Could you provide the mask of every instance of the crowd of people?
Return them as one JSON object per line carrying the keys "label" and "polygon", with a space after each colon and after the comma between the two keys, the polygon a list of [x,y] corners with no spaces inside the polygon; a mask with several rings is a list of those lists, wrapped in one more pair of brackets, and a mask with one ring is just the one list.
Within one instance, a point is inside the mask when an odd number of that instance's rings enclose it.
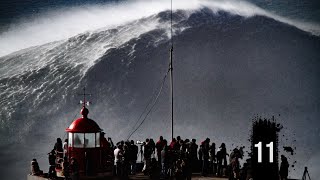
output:
{"label": "crowd of people", "polygon": [[[144,165],[142,171],[147,175],[165,177],[174,177],[177,179],[191,179],[192,172],[200,171],[202,176],[206,176],[210,173],[216,176],[227,176],[228,173],[231,179],[239,179],[241,175],[240,172],[240,167],[239,158],[243,158],[243,146],[239,149],[235,148],[230,155],[227,152],[225,143],[222,143],[217,150],[214,142],[210,144],[210,140],[208,137],[198,145],[195,138],[190,141],[189,139],[182,140],[180,136],[174,137],[170,143],[161,136],[156,143],[152,138],[148,138],[143,142],[137,142],[140,146],[140,155],[142,155],[143,165]],[[114,161],[115,169],[114,174],[117,176],[125,176],[129,174],[134,174],[136,170],[135,164],[139,153],[138,146],[134,144],[134,141],[121,141],[116,144],[114,152]],[[229,162],[228,164],[227,157],[229,155]]]}
{"label": "crowd of people", "polygon": [[[240,167],[239,159],[243,158],[243,147],[236,148],[228,155],[225,143],[222,143],[217,149],[215,143],[211,143],[208,137],[198,145],[196,139],[182,139],[180,136],[174,137],[170,143],[161,136],[156,143],[152,138],[148,138],[144,141],[139,141],[135,144],[134,140],[128,141],[119,141],[115,146],[110,138],[106,139],[102,133],[101,138],[101,148],[107,151],[103,153],[106,161],[113,161],[113,175],[123,177],[136,174],[137,171],[142,171],[145,175],[149,175],[153,179],[175,177],[175,179],[190,180],[193,172],[200,172],[202,176],[214,175],[220,177],[229,177],[230,180],[237,179],[243,180],[250,179],[252,175],[250,164],[250,160],[248,160]],[[57,141],[49,154],[48,152],[49,168],[48,177],[52,178],[56,177],[56,168],[61,168],[65,179],[79,180],[79,165],[76,159],[71,157],[69,164],[68,157],[68,140],[66,139],[63,144],[61,139],[57,137]],[[289,165],[285,157],[282,154],[281,159],[280,173],[281,179],[286,179]],[[33,159],[31,166],[31,171],[33,175],[37,175],[42,174],[36,159]],[[143,167],[137,168],[137,161],[140,154]],[[229,156],[229,161],[226,160]]]}
{"label": "crowd of people", "polygon": [[48,153],[49,169],[48,173],[43,173],[43,172],[40,168],[38,163],[36,159],[31,160],[31,175],[41,176],[52,179],[55,179],[57,176],[56,168],[60,168],[66,180],[78,180],[80,177],[79,170],[79,166],[77,160],[74,158],[70,158],[70,164],[68,158],[67,154],[68,144],[68,139],[66,139],[63,144],[61,138],[57,138],[57,142],[55,144],[53,149]]}

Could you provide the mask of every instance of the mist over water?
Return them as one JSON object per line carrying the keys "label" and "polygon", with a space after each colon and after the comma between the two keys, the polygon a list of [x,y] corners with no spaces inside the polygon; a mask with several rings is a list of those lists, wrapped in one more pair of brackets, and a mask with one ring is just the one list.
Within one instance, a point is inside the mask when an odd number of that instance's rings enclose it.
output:
{"label": "mist over water", "polygon": [[[39,17],[23,20],[0,34],[0,124],[0,156],[5,165],[0,168],[5,179],[24,179],[29,170],[29,161],[33,158],[37,158],[43,170],[47,171],[47,154],[52,148],[57,137],[65,138],[65,130],[79,114],[80,107],[78,103],[81,98],[78,94],[84,86],[93,94],[89,99],[94,103],[89,108],[90,112],[89,117],[96,121],[105,132],[116,141],[124,139],[129,133],[147,102],[168,68],[170,1],[131,1],[118,4],[90,5],[64,8],[42,13]],[[301,177],[305,165],[312,165],[310,172],[311,176],[316,177],[316,170],[319,164],[312,160],[319,147],[319,120],[320,89],[318,78],[320,74],[319,55],[320,44],[318,24],[295,21],[276,15],[245,1],[202,1],[192,0],[187,2],[174,0],[174,29],[175,135],[180,135],[184,138],[197,138],[198,143],[208,137],[219,146],[224,141],[229,149],[244,144],[249,151],[248,141],[251,125],[251,119],[256,113],[268,118],[274,115],[282,114],[278,119],[287,129],[283,131],[286,137],[280,141],[285,146],[297,146],[296,156],[291,158],[298,161],[296,170],[290,169],[290,177]],[[156,139],[162,135],[169,140],[170,124],[169,88],[166,84],[155,109],[137,132],[132,136],[133,140],[142,140],[148,137]]]}
{"label": "mist over water", "polygon": [[[27,18],[21,18],[21,20],[13,24],[6,30],[0,34],[0,57],[22,49],[47,43],[66,39],[84,32],[93,31],[103,28],[107,29],[116,27],[125,23],[155,14],[170,8],[170,0],[164,0],[148,1],[144,0],[136,0],[132,1],[121,1],[121,3],[110,3],[94,5],[82,5],[68,7],[45,11],[38,16]],[[268,12],[246,1],[220,0],[216,1],[204,0],[191,0],[186,3],[182,0],[175,0],[173,5],[174,10],[180,9],[194,11],[202,7],[207,7],[216,12],[220,10],[247,17],[258,15],[262,15],[270,17],[312,33],[318,35],[320,34],[320,25],[316,23],[291,20]]]}

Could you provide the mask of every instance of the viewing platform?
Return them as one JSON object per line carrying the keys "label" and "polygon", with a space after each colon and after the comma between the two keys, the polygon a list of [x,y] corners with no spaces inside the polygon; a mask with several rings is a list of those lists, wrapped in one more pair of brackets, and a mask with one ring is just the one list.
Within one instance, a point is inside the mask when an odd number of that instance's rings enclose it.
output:
{"label": "viewing platform", "polygon": [[[115,177],[110,173],[106,173],[93,177],[81,177],[80,180],[115,180],[126,179],[131,180],[129,179],[136,180],[146,180],[150,179],[150,177],[143,174],[144,173],[139,173],[135,175],[130,175],[126,178]],[[192,179],[195,180],[226,180],[229,178],[211,177],[213,176],[204,177],[199,174],[201,173],[195,173],[193,174],[192,175]],[[28,175],[28,176],[27,180],[49,180],[49,178],[41,177],[40,176]],[[64,180],[64,178],[57,178],[57,180]],[[170,179],[174,179],[176,178],[172,178]]]}

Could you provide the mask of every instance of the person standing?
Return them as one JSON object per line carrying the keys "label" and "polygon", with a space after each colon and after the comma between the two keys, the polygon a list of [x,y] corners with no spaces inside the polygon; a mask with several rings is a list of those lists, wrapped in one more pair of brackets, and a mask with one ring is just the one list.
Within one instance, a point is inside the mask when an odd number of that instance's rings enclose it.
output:
{"label": "person standing", "polygon": [[[221,158],[220,165],[221,169],[220,167],[220,172],[222,176],[226,176],[224,169],[226,169],[228,165],[227,162],[227,157],[225,157],[230,155],[227,152],[225,143],[222,143],[220,147],[220,153],[221,157],[219,158]],[[223,166],[222,164],[223,162]]]}
{"label": "person standing", "polygon": [[63,156],[63,147],[62,140],[59,138],[57,138],[57,141],[54,146],[54,150],[56,151],[56,155],[60,158],[64,157]]}
{"label": "person standing", "polygon": [[150,144],[150,140],[148,139],[146,139],[146,142],[144,146],[144,166],[143,170],[144,174],[149,174],[151,162],[151,156],[153,151],[153,147],[151,145],[153,144]]}
{"label": "person standing", "polygon": [[280,170],[279,175],[280,173],[280,179],[283,180],[287,180],[288,172],[289,164],[286,157],[283,155],[281,155],[281,161]]}
{"label": "person standing", "polygon": [[34,175],[40,175],[41,173],[39,165],[36,159],[33,159],[31,162],[31,174]]}
{"label": "person standing", "polygon": [[114,151],[114,159],[115,171],[115,175],[117,176],[121,176],[122,172],[121,173],[122,167],[121,168],[122,161],[121,163],[122,159],[122,155],[123,157],[122,150],[122,146],[120,143]]}
{"label": "person standing", "polygon": [[164,144],[163,146],[163,138],[164,137],[160,136],[159,140],[156,144],[156,149],[158,161],[159,165],[161,165],[161,152],[163,148]]}
{"label": "person standing", "polygon": [[209,150],[210,154],[210,158],[211,158],[210,160],[213,174],[217,173],[216,172],[216,150],[215,143],[212,143],[210,147],[210,152]]}
{"label": "person standing", "polygon": [[230,162],[229,170],[230,172],[229,179],[237,179],[239,178],[240,168],[239,158],[241,158],[241,154],[239,150],[236,148],[235,148],[230,155],[229,164]]}
{"label": "person standing", "polygon": [[202,143],[202,152],[203,162],[201,175],[203,176],[207,176],[208,172],[209,155],[209,146],[210,140],[209,138],[205,138],[207,139],[203,142]]}
{"label": "person standing", "polygon": [[167,141],[165,140],[163,140],[163,146],[161,151],[161,155],[159,156],[161,156],[160,160],[161,158],[161,175],[165,178],[167,177],[168,161],[169,161],[168,158],[168,150]]}
{"label": "person standing", "polygon": [[55,163],[56,159],[55,150],[54,149],[49,153],[48,154],[49,167],[49,171],[48,173],[49,177],[56,177],[56,173],[55,169],[56,165],[56,161]]}
{"label": "person standing", "polygon": [[67,157],[68,147],[68,139],[65,139],[65,140],[63,144],[63,154],[64,156],[62,157]]}
{"label": "person standing", "polygon": [[130,151],[131,156],[130,159],[131,170],[131,174],[135,175],[136,171],[136,164],[138,153],[138,146],[134,144],[134,142],[135,141],[131,140]]}
{"label": "person standing", "polygon": [[191,167],[192,171],[196,171],[195,170],[197,166],[198,158],[197,154],[198,152],[198,145],[196,143],[196,139],[192,139],[190,145],[190,152],[191,160],[190,164],[191,162]]}

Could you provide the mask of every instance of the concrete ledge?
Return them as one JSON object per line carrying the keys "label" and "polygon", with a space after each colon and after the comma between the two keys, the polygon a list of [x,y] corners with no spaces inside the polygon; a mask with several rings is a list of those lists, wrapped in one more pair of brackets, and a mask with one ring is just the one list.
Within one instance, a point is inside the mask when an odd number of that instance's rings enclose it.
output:
{"label": "concrete ledge", "polygon": [[30,175],[30,173],[27,177],[27,180],[48,180],[50,179],[46,178],[40,176]]}

